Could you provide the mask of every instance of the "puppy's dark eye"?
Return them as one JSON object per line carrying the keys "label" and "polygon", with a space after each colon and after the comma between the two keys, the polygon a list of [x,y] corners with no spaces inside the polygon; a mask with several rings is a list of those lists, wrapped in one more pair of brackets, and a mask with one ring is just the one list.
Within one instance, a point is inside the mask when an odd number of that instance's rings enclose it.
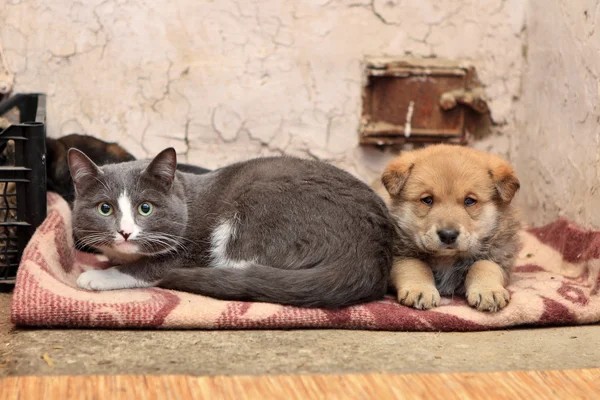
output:
{"label": "puppy's dark eye", "polygon": [[477,202],[477,200],[471,197],[466,197],[464,201],[464,205],[467,207],[470,207],[476,204]]}
{"label": "puppy's dark eye", "polygon": [[431,196],[426,196],[428,197],[421,198],[421,202],[424,204],[428,206],[432,206],[433,204],[433,197]]}

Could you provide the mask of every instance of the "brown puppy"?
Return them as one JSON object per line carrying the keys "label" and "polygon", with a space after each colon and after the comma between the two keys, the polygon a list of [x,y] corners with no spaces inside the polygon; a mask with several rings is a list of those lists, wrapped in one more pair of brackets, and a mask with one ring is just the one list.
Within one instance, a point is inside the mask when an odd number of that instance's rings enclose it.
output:
{"label": "brown puppy", "polygon": [[440,304],[440,295],[465,295],[469,304],[481,311],[498,311],[507,305],[510,297],[505,287],[513,261],[519,250],[518,230],[520,226],[511,202],[520,185],[510,164],[498,157],[466,147],[446,145],[436,145],[403,154],[388,165],[376,190],[384,199],[396,221],[397,229],[395,257],[391,278],[401,304],[427,310]]}

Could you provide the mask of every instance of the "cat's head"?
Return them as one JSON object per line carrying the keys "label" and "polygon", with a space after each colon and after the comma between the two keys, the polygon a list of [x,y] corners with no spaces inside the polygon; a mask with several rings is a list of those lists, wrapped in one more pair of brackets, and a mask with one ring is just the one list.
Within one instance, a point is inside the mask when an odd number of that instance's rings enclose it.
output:
{"label": "cat's head", "polygon": [[183,237],[188,217],[183,188],[176,176],[176,154],[173,148],[168,148],[156,156],[151,162],[137,161],[106,165],[100,168],[83,153],[75,149],[70,149],[68,155],[69,170],[73,180],[76,194],[73,210],[73,228],[79,244],[126,256],[151,255],[180,251],[186,248]]}

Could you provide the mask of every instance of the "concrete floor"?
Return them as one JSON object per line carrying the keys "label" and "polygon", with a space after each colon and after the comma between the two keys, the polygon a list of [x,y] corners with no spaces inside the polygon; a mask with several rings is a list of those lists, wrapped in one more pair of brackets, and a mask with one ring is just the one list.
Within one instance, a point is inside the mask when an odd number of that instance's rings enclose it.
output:
{"label": "concrete floor", "polygon": [[[518,330],[475,333],[422,333],[321,330],[286,331],[167,331],[27,330],[13,329],[8,320],[10,295],[0,293],[0,375],[103,374],[180,374],[203,375],[236,374],[338,373],[365,372],[444,372],[587,368],[600,366],[600,326]],[[42,358],[44,353],[48,354],[54,364],[51,368]]]}

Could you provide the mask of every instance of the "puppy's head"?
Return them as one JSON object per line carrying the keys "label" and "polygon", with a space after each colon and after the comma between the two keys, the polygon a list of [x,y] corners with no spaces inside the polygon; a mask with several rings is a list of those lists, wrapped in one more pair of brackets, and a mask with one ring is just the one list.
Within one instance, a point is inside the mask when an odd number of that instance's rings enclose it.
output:
{"label": "puppy's head", "polygon": [[519,181],[509,163],[496,156],[469,148],[459,146],[437,145],[414,151],[405,153],[388,165],[382,177],[382,182],[391,198],[389,207],[391,212],[397,220],[403,232],[409,235],[420,251],[439,256],[451,256],[459,253],[466,254],[475,254],[482,250],[486,239],[493,235],[498,225],[498,221],[519,188]]}

